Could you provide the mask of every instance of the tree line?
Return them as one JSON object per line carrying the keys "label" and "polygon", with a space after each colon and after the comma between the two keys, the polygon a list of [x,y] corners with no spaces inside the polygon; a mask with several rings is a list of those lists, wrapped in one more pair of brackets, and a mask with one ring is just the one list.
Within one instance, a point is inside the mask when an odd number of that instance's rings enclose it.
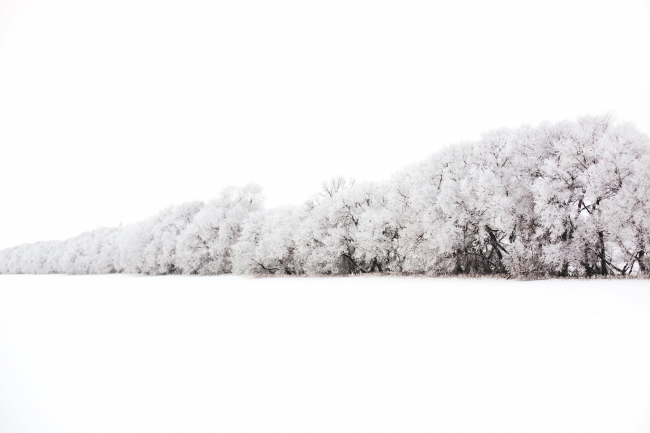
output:
{"label": "tree line", "polygon": [[190,202],[168,208],[140,222],[117,228],[100,228],[66,240],[26,244],[0,251],[0,273],[44,274],[49,273],[83,274],[134,273],[153,275],[178,274],[254,274],[333,275],[384,273],[423,275],[495,274],[523,278],[628,275],[648,276],[650,268],[650,139],[632,125],[615,123],[611,115],[581,117],[577,120],[490,131],[477,141],[448,146],[425,161],[402,170],[386,182],[358,183],[338,177],[324,183],[322,190],[300,206],[264,209],[261,188],[256,184],[226,189],[210,202]]}

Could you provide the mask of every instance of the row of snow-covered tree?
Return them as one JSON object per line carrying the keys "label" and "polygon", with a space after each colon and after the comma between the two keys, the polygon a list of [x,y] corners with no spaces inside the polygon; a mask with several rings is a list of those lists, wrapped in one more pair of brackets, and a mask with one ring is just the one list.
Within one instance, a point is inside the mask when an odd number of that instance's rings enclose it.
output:
{"label": "row of snow-covered tree", "polygon": [[631,125],[614,123],[609,115],[538,126],[498,130],[485,134],[481,140],[448,147],[425,161],[400,172],[386,183],[356,183],[337,178],[323,184],[323,190],[301,206],[265,210],[258,185],[226,189],[218,198],[207,203],[193,202],[171,207],[139,223],[118,228],[101,228],[67,240],[21,245],[0,252],[0,273],[54,273],[87,274],[95,273],[192,274],[211,275],[224,273],[314,275],[382,272],[435,275],[474,274],[500,274],[521,277],[617,275],[648,275],[650,239],[650,140]]}

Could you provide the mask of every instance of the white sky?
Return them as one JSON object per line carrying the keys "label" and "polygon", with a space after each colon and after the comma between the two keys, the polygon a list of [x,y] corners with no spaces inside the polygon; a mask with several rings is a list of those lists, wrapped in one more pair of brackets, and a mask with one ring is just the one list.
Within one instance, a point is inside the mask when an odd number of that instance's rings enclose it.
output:
{"label": "white sky", "polygon": [[377,1],[278,2],[224,1],[0,1],[0,249],[25,242],[68,237],[93,228],[137,221],[171,204],[214,197],[225,185],[258,181],[265,189],[269,206],[301,202],[318,189],[322,180],[340,174],[362,180],[381,180],[410,163],[419,161],[446,144],[479,137],[482,131],[614,111],[619,120],[632,121],[646,133],[650,130],[650,1],[433,2]]}

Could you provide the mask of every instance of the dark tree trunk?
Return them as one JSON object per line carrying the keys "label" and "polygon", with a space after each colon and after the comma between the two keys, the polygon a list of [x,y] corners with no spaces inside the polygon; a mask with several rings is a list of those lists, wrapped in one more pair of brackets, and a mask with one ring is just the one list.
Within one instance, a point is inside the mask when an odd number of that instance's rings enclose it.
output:
{"label": "dark tree trunk", "polygon": [[604,239],[604,235],[602,231],[600,231],[599,233],[598,231],[599,241],[599,245],[600,271],[601,275],[608,275],[607,264],[605,252]]}
{"label": "dark tree trunk", "polygon": [[637,254],[637,261],[639,265],[639,270],[640,272],[645,274],[647,270],[647,269],[643,260],[645,254],[644,250],[640,250]]}

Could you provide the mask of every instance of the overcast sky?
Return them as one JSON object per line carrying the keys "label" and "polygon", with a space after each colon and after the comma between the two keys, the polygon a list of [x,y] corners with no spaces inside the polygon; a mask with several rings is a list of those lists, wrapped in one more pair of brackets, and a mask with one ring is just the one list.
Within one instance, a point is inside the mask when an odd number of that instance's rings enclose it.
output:
{"label": "overcast sky", "polygon": [[484,131],[613,111],[619,120],[633,122],[646,133],[650,132],[650,8],[649,1],[434,2],[384,1],[173,1],[0,1],[0,248],[27,242],[64,238],[101,226],[135,222],[171,204],[214,197],[223,187],[255,181],[264,186],[268,206],[301,203],[319,188],[321,181],[338,174],[362,180],[380,180],[452,143],[479,138]]}

